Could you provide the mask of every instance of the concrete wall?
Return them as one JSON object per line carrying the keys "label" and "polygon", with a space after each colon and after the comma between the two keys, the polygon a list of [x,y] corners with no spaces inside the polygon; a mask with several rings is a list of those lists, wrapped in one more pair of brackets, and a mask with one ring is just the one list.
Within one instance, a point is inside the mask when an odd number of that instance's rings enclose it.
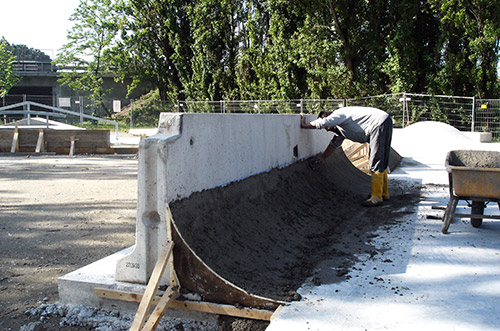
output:
{"label": "concrete wall", "polygon": [[[138,199],[136,226],[136,243],[133,251],[117,263],[115,279],[119,281],[146,283],[156,262],[159,250],[170,236],[167,204],[173,201],[188,197],[193,193],[221,186],[279,167],[284,167],[292,163],[323,151],[331,137],[326,131],[300,129],[300,115],[214,114],[161,113],[158,134],[144,139],[139,146]],[[314,119],[315,115],[308,115],[308,120]]]}

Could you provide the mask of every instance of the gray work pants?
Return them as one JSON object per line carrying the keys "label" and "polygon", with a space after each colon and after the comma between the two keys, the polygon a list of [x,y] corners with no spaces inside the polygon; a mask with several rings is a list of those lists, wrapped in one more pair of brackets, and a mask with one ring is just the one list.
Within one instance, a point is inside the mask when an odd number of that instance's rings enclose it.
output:
{"label": "gray work pants", "polygon": [[381,173],[388,168],[390,156],[392,135],[393,127],[393,121],[389,116],[383,123],[374,130],[370,136],[369,146],[370,146],[369,158],[370,166],[370,172],[376,172]]}

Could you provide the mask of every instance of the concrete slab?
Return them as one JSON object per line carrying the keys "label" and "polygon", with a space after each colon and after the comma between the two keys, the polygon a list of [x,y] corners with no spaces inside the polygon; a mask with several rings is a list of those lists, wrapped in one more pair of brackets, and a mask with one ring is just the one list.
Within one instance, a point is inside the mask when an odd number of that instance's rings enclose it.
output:
{"label": "concrete slab", "polygon": [[441,221],[426,216],[441,214],[431,206],[446,205],[446,189],[431,189],[423,191],[425,198],[413,215],[392,226],[377,232],[375,243],[380,249],[390,249],[385,253],[375,257],[363,256],[349,275],[350,279],[338,284],[328,284],[315,288],[303,288],[301,293],[305,299],[284,308],[267,330],[488,330],[498,330],[500,323],[498,311],[500,299],[498,234],[500,230],[500,222],[489,222],[480,229],[471,228],[468,221],[455,222],[451,227],[449,235],[440,234]]}

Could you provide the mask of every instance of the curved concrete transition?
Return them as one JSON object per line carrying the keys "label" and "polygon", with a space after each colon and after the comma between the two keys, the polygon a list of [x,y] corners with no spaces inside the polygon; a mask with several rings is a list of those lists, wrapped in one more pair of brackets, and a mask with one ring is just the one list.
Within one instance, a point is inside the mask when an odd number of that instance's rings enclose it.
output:
{"label": "curved concrete transition", "polygon": [[234,287],[214,279],[213,274],[255,296],[268,298],[278,301],[294,299],[295,291],[310,275],[315,265],[332,253],[329,243],[342,239],[336,236],[340,224],[347,218],[352,218],[359,206],[359,200],[370,192],[369,177],[355,168],[340,150],[319,171],[312,171],[306,162],[298,162],[285,168],[272,170],[226,186],[193,194],[190,198],[174,202],[170,206],[175,226],[173,233],[174,243],[174,265],[182,287],[199,294],[208,301],[266,308],[257,300],[247,298],[236,291]]}
{"label": "curved concrete transition", "polygon": [[[346,227],[361,223],[359,201],[370,193],[370,177],[354,167],[341,150],[337,151],[315,172],[308,166],[308,159],[323,150],[331,137],[326,131],[301,130],[299,115],[215,114],[179,114],[163,113],[160,118],[159,133],[142,141],[139,150],[138,196],[136,242],[133,252],[118,261],[115,277],[118,281],[146,283],[157,259],[159,250],[171,238],[174,242],[174,267],[182,289],[199,294],[206,301],[261,308],[275,308],[283,301],[297,299],[296,289],[309,277],[318,263],[336,254],[333,242],[342,242],[341,236]],[[163,283],[169,283],[168,277],[164,277]],[[169,208],[173,219],[170,225]]]}

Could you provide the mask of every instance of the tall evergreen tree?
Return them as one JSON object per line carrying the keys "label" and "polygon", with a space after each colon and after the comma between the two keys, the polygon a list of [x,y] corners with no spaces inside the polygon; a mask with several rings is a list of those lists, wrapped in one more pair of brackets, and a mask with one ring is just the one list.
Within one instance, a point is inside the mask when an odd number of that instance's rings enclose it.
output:
{"label": "tall evergreen tree", "polygon": [[161,100],[185,100],[188,93],[186,89],[192,78],[192,47],[193,41],[190,20],[188,16],[194,1],[186,0],[160,0],[156,1],[142,0],[128,0],[127,19],[122,28],[122,39],[117,50],[117,56],[123,76],[133,76],[136,82],[140,80],[151,81],[159,90]]}
{"label": "tall evergreen tree", "polygon": [[[441,17],[443,30],[446,36],[444,43],[442,78],[441,83],[444,89],[457,93],[475,94],[480,97],[487,98],[497,97],[499,90],[498,74],[497,69],[500,50],[500,0],[452,0],[440,1],[432,0],[434,7]],[[470,90],[469,82],[473,82],[474,90]]]}

